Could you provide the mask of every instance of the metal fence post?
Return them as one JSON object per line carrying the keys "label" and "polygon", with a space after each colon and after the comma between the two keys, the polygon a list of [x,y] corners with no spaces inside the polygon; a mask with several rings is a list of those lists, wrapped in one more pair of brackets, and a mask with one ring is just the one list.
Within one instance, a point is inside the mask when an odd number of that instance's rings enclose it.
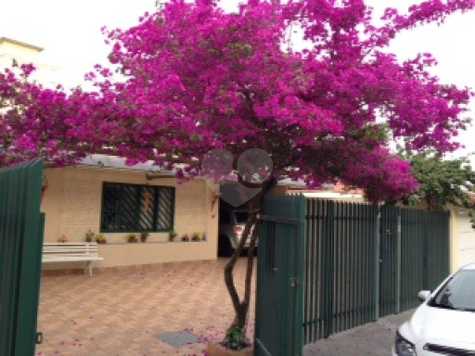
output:
{"label": "metal fence post", "polygon": [[334,290],[334,261],[335,257],[334,242],[335,209],[336,203],[332,201],[328,201],[326,204],[327,208],[325,219],[323,223],[323,234],[322,238],[324,255],[322,256],[323,260],[323,286],[324,294],[322,300],[322,304],[324,324],[324,337],[327,338],[334,332],[333,318],[334,310],[333,312],[334,300],[333,296]]}
{"label": "metal fence post", "polygon": [[380,315],[380,291],[381,257],[381,233],[380,229],[381,223],[381,210],[379,206],[380,205],[376,205],[377,212],[376,216],[375,229],[375,241],[376,239],[374,255],[375,263],[375,271],[374,275],[375,279],[374,299],[375,307],[375,313],[374,320],[377,321]]}
{"label": "metal fence post", "polygon": [[448,274],[449,274],[456,271],[451,270],[453,269],[453,260],[452,262],[453,256],[453,251],[452,239],[454,238],[452,235],[452,226],[453,222],[452,217],[453,211],[450,210],[446,212],[445,217],[445,227],[444,231],[446,235],[447,241],[446,239],[447,247],[447,252],[446,256],[447,260],[446,266]]}
{"label": "metal fence post", "polygon": [[[429,252],[430,254],[429,247],[429,238],[428,229],[424,228],[420,228],[420,232],[422,235],[422,254],[424,263],[423,267],[423,271],[422,288],[425,290],[430,290],[429,285],[429,257],[430,259]],[[420,222],[422,222],[421,226],[428,226],[431,230],[431,234],[437,234],[436,230],[435,232],[436,227],[430,219],[432,218],[432,215],[424,211],[420,211],[421,218]]]}
{"label": "metal fence post", "polygon": [[401,281],[402,247],[402,232],[401,215],[401,211],[399,208],[397,211],[397,224],[396,247],[396,297],[395,302],[396,300],[396,314],[399,314],[401,311],[401,287],[402,279]]}

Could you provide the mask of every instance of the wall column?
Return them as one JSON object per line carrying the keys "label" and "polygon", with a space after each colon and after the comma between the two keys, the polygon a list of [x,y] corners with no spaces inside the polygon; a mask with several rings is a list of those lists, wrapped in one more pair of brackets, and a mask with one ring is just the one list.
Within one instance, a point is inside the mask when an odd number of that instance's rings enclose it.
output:
{"label": "wall column", "polygon": [[458,219],[459,215],[456,207],[452,207],[449,209],[450,213],[449,233],[450,237],[450,269],[451,273],[456,272],[460,267],[460,240],[459,242],[460,237],[458,223]]}

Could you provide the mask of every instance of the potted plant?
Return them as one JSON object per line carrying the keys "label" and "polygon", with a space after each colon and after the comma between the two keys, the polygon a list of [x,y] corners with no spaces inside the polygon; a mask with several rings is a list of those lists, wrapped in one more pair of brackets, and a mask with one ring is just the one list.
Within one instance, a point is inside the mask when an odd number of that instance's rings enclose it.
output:
{"label": "potted plant", "polygon": [[240,329],[236,328],[228,331],[226,339],[221,343],[209,343],[207,349],[207,356],[253,356],[253,350],[252,345],[246,342]]}
{"label": "potted plant", "polygon": [[95,236],[95,239],[96,243],[101,244],[106,244],[107,242],[107,240],[105,236],[101,234],[99,234]]}
{"label": "potted plant", "polygon": [[169,232],[169,241],[172,242],[174,241],[178,234],[173,230]]}
{"label": "potted plant", "polygon": [[201,236],[201,240],[203,241],[207,241],[207,238],[206,233],[203,233]]}
{"label": "potted plant", "polygon": [[90,243],[94,242],[95,234],[92,230],[88,230],[85,235],[85,242]]}
{"label": "potted plant", "polygon": [[126,239],[128,243],[137,243],[138,241],[138,239],[136,235],[134,234],[130,234],[128,235],[127,235]]}
{"label": "potted plant", "polygon": [[59,243],[64,243],[68,242],[68,239],[66,235],[64,233],[58,240]]}
{"label": "potted plant", "polygon": [[191,241],[196,242],[197,242],[201,241],[201,237],[199,233],[193,233],[191,239]]}
{"label": "potted plant", "polygon": [[142,232],[140,235],[140,241],[143,243],[145,243],[147,240],[150,234],[148,233],[150,232]]}
{"label": "potted plant", "polygon": [[184,234],[181,238],[182,241],[185,242],[189,242],[190,240],[189,236],[187,235],[189,234]]}

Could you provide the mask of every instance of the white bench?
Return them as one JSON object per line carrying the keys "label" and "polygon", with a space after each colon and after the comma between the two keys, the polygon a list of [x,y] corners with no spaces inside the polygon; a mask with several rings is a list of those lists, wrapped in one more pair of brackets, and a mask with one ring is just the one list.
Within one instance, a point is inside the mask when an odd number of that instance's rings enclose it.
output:
{"label": "white bench", "polygon": [[56,263],[79,262],[86,262],[86,267],[85,272],[88,271],[90,276],[92,276],[92,267],[94,262],[103,260],[103,258],[99,256],[97,243],[77,243],[44,243],[43,248],[42,263]]}

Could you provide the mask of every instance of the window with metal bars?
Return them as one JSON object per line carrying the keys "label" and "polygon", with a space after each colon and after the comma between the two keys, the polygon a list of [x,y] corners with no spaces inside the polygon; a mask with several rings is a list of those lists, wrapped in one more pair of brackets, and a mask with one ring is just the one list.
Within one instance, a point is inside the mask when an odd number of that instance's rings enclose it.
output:
{"label": "window with metal bars", "polygon": [[175,199],[175,188],[171,187],[151,186],[107,182],[103,183],[102,199],[101,232],[161,232],[173,230],[174,221]]}

